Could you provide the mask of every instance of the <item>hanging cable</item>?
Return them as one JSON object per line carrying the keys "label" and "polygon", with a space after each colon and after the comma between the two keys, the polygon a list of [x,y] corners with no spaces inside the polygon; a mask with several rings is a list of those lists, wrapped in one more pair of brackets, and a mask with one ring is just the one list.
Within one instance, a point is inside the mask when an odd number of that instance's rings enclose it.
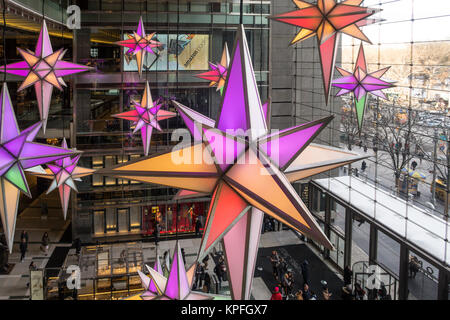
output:
{"label": "hanging cable", "polygon": [[[63,96],[61,108],[62,118],[63,138],[64,140],[65,136],[65,117],[64,113],[65,99],[65,88],[66,87],[62,86],[62,98]],[[60,0],[61,14],[61,29],[62,45],[63,49],[64,47],[64,20],[63,22],[64,16],[64,12],[62,4],[62,0]],[[70,143],[72,146],[72,141]]]}
{"label": "hanging cable", "polygon": [[5,69],[3,73],[3,82],[6,83],[6,67],[7,63],[6,54],[6,37],[5,33],[6,29],[6,2],[7,1],[3,0],[3,41],[3,53],[4,63]]}
{"label": "hanging cable", "polygon": [[[178,79],[179,73],[179,66],[178,62],[179,48],[178,42],[179,40],[179,30],[180,10],[180,0],[177,0],[177,27],[176,46],[176,89],[177,95],[179,92],[179,77]],[[178,242],[178,222],[179,216],[178,218],[179,211],[178,204],[177,202],[177,206],[176,235],[176,239]]]}

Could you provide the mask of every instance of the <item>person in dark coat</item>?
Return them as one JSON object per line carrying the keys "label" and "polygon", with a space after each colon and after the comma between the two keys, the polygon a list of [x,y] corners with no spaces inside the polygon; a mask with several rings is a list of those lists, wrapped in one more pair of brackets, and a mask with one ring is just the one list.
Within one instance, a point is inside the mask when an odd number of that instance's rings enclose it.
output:
{"label": "person in dark coat", "polygon": [[353,273],[349,266],[347,265],[344,269],[344,286],[350,285],[352,282]]}
{"label": "person in dark coat", "polygon": [[201,222],[199,218],[199,217],[196,218],[195,229],[195,235],[197,236],[201,236],[200,230],[202,226]]}
{"label": "person in dark coat", "polygon": [[209,273],[206,272],[204,275],[204,281],[203,292],[208,293],[210,293],[211,285],[211,279]]}
{"label": "person in dark coat", "polygon": [[154,233],[155,241],[155,245],[157,246],[159,241],[160,235],[160,228],[159,223],[156,223],[155,226]]}
{"label": "person in dark coat", "polygon": [[305,261],[301,264],[301,268],[303,280],[304,285],[305,284],[309,284],[309,262],[307,260],[303,260]]}
{"label": "person in dark coat", "polygon": [[25,238],[22,238],[20,245],[21,258],[20,259],[21,263],[24,260],[26,252],[27,252],[27,242]]}
{"label": "person in dark coat", "polygon": [[186,261],[184,248],[181,248],[181,253],[184,265],[186,265]]}

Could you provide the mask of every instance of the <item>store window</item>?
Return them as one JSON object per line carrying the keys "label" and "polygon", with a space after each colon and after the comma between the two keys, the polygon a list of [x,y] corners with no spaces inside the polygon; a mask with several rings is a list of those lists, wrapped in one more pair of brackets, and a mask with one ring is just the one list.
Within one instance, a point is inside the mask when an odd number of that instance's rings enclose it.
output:
{"label": "store window", "polygon": [[105,210],[96,210],[93,212],[94,222],[94,234],[97,235],[101,235],[105,233]]}
{"label": "store window", "polygon": [[113,233],[117,232],[117,212],[113,208],[110,208],[106,209],[106,232],[109,233]]}
{"label": "store window", "polygon": [[370,224],[358,214],[354,213],[352,221],[352,251],[351,262],[352,266],[355,262],[364,261],[369,261],[369,256],[370,234]]}
{"label": "store window", "polygon": [[400,243],[396,241],[380,230],[378,230],[377,252],[377,256],[376,258],[377,262],[392,272],[397,276],[399,275],[400,261]]}
{"label": "store window", "polygon": [[[115,164],[115,156],[105,156],[105,167],[108,168],[112,168]],[[108,176],[107,175],[104,179],[105,183],[106,186],[115,185],[117,184],[117,182],[115,178],[112,178]]]}
{"label": "store window", "polygon": [[122,232],[121,233],[130,231],[129,230],[129,208],[124,208],[126,209],[117,209],[118,221],[118,232]]}

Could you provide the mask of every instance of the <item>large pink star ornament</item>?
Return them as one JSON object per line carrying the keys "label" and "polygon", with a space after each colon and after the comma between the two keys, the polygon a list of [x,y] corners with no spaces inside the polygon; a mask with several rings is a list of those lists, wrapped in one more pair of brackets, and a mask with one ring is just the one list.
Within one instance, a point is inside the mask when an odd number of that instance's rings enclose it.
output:
{"label": "large pink star ornament", "polygon": [[359,27],[376,22],[377,20],[367,18],[380,10],[363,7],[360,6],[363,0],[347,0],[337,3],[337,0],[317,0],[317,4],[312,4],[308,2],[300,0],[292,0],[298,9],[293,11],[273,16],[269,18],[285,23],[296,26],[301,28],[290,44],[293,44],[305,40],[315,35],[317,38],[319,49],[324,89],[326,103],[328,103],[329,91],[334,68],[339,34],[344,33],[351,36],[370,43],[370,41],[362,32]]}
{"label": "large pink star ornament", "polygon": [[0,97],[1,104],[0,119],[0,213],[4,232],[10,251],[12,250],[16,220],[20,191],[31,197],[31,195],[25,175],[24,170],[79,153],[72,150],[33,142],[42,125],[42,121],[21,132],[18,127],[8,89],[4,82]]}
{"label": "large pink star ornament", "polygon": [[124,55],[131,56],[136,56],[137,63],[138,69],[139,74],[142,75],[142,71],[146,54],[149,53],[155,54],[154,49],[162,45],[161,43],[157,41],[151,39],[155,36],[155,32],[147,35],[145,31],[143,21],[141,16],[138,25],[137,31],[130,35],[128,35],[128,39],[116,42],[116,44],[125,47],[129,49]]}
{"label": "large pink star ornament", "polygon": [[216,91],[220,91],[223,95],[223,90],[225,83],[227,75],[227,70],[229,66],[230,57],[229,55],[227,43],[225,44],[222,55],[221,61],[217,64],[209,63],[211,70],[207,72],[196,75],[196,77],[211,81],[210,82],[210,87],[216,86],[217,87]]}
{"label": "large pink star ornament", "polygon": [[111,116],[122,119],[133,121],[135,124],[134,134],[140,129],[144,150],[146,157],[149,153],[153,128],[154,128],[161,132],[162,130],[158,122],[162,120],[165,120],[176,116],[176,113],[161,109],[162,104],[155,103],[152,99],[149,83],[146,82],[144,91],[141,102],[133,101],[134,110],[129,111],[113,115]]}
{"label": "large pink star ornament", "polygon": [[92,68],[62,60],[67,50],[61,49],[53,52],[45,20],[44,19],[36,47],[35,52],[28,50],[17,48],[24,61],[19,62],[0,67],[0,72],[4,72],[25,77],[24,81],[18,89],[20,91],[34,84],[34,86],[44,133],[46,129],[53,88],[54,86],[60,90],[66,85],[62,77],[73,74],[90,70]]}
{"label": "large pink star ornament", "polygon": [[163,276],[161,270],[162,270],[158,257],[155,263],[155,269],[145,265],[150,275],[148,276],[139,271],[138,273],[145,291],[144,293],[124,299],[125,300],[211,300],[218,296],[206,294],[192,290],[195,268],[196,270],[196,264],[193,265],[186,271],[178,241],[177,241],[168,277]]}
{"label": "large pink star ornament", "polygon": [[[53,180],[47,192],[47,195],[58,187],[64,218],[66,220],[71,191],[71,189],[78,193],[75,181],[81,181],[81,178],[93,174],[95,170],[78,166],[78,162],[81,156],[81,154],[72,157],[68,157],[58,160],[51,164],[47,164],[47,169],[45,170],[40,166],[26,170],[36,176]],[[66,141],[64,137],[61,147],[67,149],[68,147]]]}
{"label": "large pink star ornament", "polygon": [[223,245],[234,299],[249,299],[256,260],[262,221],[265,213],[330,249],[332,245],[323,232],[293,187],[291,182],[359,160],[359,156],[328,147],[308,145],[331,120],[331,117],[321,119],[269,134],[267,121],[269,106],[261,103],[244,29],[241,25],[238,30],[217,121],[210,119],[179,103],[174,103],[194,138],[194,143],[190,145],[181,145],[171,152],[149,157],[109,169],[104,169],[102,174],[179,188],[195,192],[212,194],[212,198],[198,257],[199,262],[221,240]]}
{"label": "large pink star ornament", "polygon": [[338,67],[336,68],[343,77],[334,80],[332,85],[340,89],[336,96],[340,96],[348,93],[353,92],[358,124],[358,131],[361,132],[364,117],[364,113],[368,102],[367,95],[370,93],[376,96],[387,100],[386,96],[382,90],[394,87],[393,83],[382,80],[381,78],[391,67],[387,67],[371,73],[368,73],[364,50],[362,43],[361,43],[357,59],[353,73],[347,71]]}

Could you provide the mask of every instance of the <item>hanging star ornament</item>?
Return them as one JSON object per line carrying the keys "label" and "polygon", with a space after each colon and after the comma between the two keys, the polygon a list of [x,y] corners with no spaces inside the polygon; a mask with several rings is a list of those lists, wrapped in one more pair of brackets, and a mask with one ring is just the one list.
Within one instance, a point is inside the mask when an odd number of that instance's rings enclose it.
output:
{"label": "hanging star ornament", "polygon": [[297,231],[302,233],[328,248],[333,247],[295,190],[290,183],[297,180],[360,160],[360,156],[329,147],[308,145],[332,119],[329,117],[269,134],[267,125],[271,105],[261,103],[244,29],[241,25],[238,30],[217,122],[177,102],[173,101],[194,139],[194,144],[176,146],[174,151],[152,156],[109,169],[103,169],[101,174],[163,185],[201,193],[213,194],[198,257],[199,262],[219,241],[223,240],[233,299],[249,299],[264,212]]}
{"label": "hanging star ornament", "polygon": [[[82,154],[78,154],[74,158],[68,157],[58,160],[51,164],[47,164],[47,169],[45,170],[40,166],[28,169],[27,171],[38,177],[49,179],[53,180],[47,192],[47,195],[58,187],[64,218],[66,220],[70,196],[72,188],[76,193],[78,192],[75,181],[81,181],[81,178],[93,174],[96,170],[78,166],[77,164]],[[64,137],[61,148],[68,149],[66,140]]]}
{"label": "hanging star ornament", "polygon": [[347,71],[338,67],[336,68],[343,77],[334,80],[332,85],[340,89],[336,96],[340,96],[348,93],[353,92],[358,124],[358,130],[360,134],[364,118],[364,113],[368,102],[367,95],[370,93],[378,97],[388,100],[386,96],[382,90],[394,87],[394,84],[381,79],[381,78],[391,67],[387,67],[368,74],[363,45],[361,43],[354,71],[353,73]]}
{"label": "hanging star ornament", "polygon": [[61,90],[67,85],[61,77],[87,71],[93,68],[86,66],[77,64],[62,60],[67,50],[61,49],[53,52],[45,20],[42,25],[35,52],[28,50],[17,48],[24,61],[19,62],[0,67],[0,72],[4,72],[25,77],[27,77],[17,90],[20,91],[25,89],[34,84],[34,86],[44,133],[45,133],[51,101],[53,86]]}
{"label": "hanging star ornament", "polygon": [[[186,271],[183,260],[180,247],[177,240],[168,277],[164,277],[161,272],[146,265],[146,267],[149,272],[149,277],[141,272],[138,272],[140,276],[145,292],[125,299],[124,300],[213,300],[217,295],[206,294],[192,290],[195,268],[196,270],[196,264],[193,265]],[[161,269],[160,262],[158,266],[159,258],[154,265]]]}
{"label": "hanging star ornament", "polygon": [[217,64],[209,63],[211,70],[207,72],[196,75],[196,77],[211,81],[209,86],[211,87],[215,86],[217,87],[216,91],[220,91],[221,95],[223,94],[223,90],[225,83],[227,75],[227,71],[229,66],[230,57],[229,55],[227,43],[225,44],[222,55],[221,61]]}
{"label": "hanging star ornament", "polygon": [[132,34],[133,35],[128,34],[128,39],[116,42],[116,44],[125,47],[129,50],[124,54],[127,56],[136,56],[137,63],[139,75],[141,76],[144,62],[147,53],[157,54],[154,49],[162,45],[161,43],[155,40],[152,40],[156,33],[152,33],[148,35],[146,35],[142,18],[141,16],[138,25],[137,31]]}
{"label": "hanging star ornament", "polygon": [[317,0],[316,5],[300,0],[292,0],[298,9],[293,11],[270,17],[268,18],[284,23],[296,26],[301,28],[290,44],[293,44],[305,40],[316,35],[318,43],[325,97],[325,102],[328,103],[329,91],[334,68],[339,34],[343,33],[370,43],[370,41],[359,28],[359,27],[379,21],[374,19],[367,19],[372,15],[380,11],[379,10],[360,6],[363,0],[348,0],[337,3],[336,0]]}
{"label": "hanging star ornament", "polygon": [[9,248],[11,253],[12,249],[20,191],[31,197],[31,195],[25,175],[24,170],[69,156],[79,152],[71,150],[33,142],[42,125],[42,121],[21,132],[18,127],[8,89],[4,82],[0,98],[1,103],[0,126],[0,211],[3,228]]}
{"label": "hanging star ornament", "polygon": [[155,103],[152,99],[151,93],[148,81],[147,80],[141,102],[133,101],[134,110],[129,111],[118,114],[112,115],[112,117],[133,121],[135,124],[134,134],[140,129],[144,150],[146,157],[149,153],[153,128],[157,129],[158,131],[162,131],[158,121],[165,120],[176,116],[176,113],[161,109],[163,105],[162,103]]}

